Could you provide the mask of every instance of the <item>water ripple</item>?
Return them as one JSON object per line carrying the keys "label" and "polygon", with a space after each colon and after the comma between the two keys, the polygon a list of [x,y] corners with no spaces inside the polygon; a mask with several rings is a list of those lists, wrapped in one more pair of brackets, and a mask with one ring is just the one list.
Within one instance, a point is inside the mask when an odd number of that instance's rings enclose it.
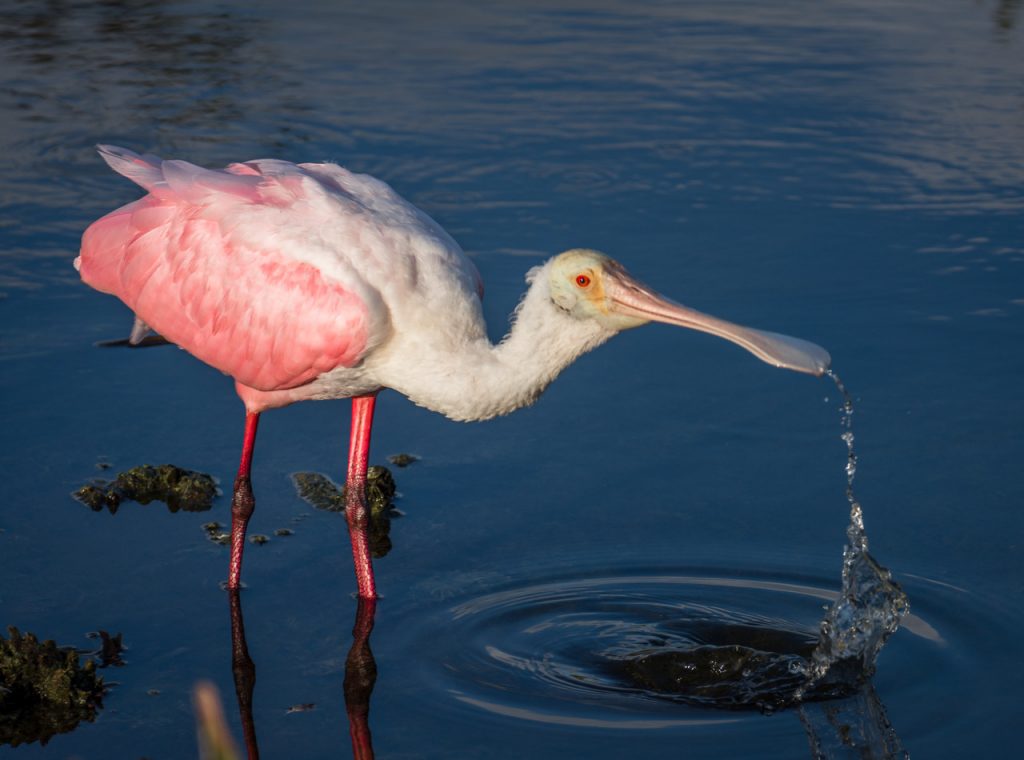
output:
{"label": "water ripple", "polygon": [[[731,704],[712,692],[672,693],[657,685],[665,670],[655,657],[646,673],[637,674],[651,653],[690,653],[725,652],[728,648],[806,657],[814,647],[823,604],[837,596],[826,580],[768,577],[761,573],[677,572],[662,570],[566,577],[561,575],[462,599],[438,609],[414,613],[419,622],[406,635],[415,639],[406,643],[434,666],[423,669],[423,689],[439,698],[508,718],[570,726],[633,729],[735,722],[752,719],[734,711],[709,711],[703,706]],[[891,646],[901,656],[887,655],[879,676],[885,683],[901,679],[924,660],[935,672],[949,666],[943,628],[957,625],[955,619],[931,620],[911,613]],[[915,589],[914,598],[926,597],[919,609],[929,609],[927,590]],[[952,589],[932,586],[928,590],[955,593]]]}

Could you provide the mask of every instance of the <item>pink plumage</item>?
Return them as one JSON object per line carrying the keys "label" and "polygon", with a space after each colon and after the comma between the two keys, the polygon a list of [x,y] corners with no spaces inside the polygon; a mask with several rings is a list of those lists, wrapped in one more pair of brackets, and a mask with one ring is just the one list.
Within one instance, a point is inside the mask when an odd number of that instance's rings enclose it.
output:
{"label": "pink plumage", "polygon": [[[94,223],[83,236],[80,269],[83,280],[98,290],[119,296],[152,329],[248,387],[264,391],[293,388],[335,368],[355,366],[370,345],[371,321],[367,305],[355,291],[309,264],[289,257],[285,248],[275,248],[273,230],[267,229],[264,248],[255,246],[252,225],[271,224],[282,211],[290,211],[307,199],[303,191],[316,180],[299,169],[284,178],[262,175],[257,164],[244,167],[252,174],[240,174],[238,167],[217,173],[181,162],[151,160],[107,149],[103,154],[112,167],[150,191],[148,196],[122,207]],[[238,225],[241,216],[249,224],[243,235]]]}

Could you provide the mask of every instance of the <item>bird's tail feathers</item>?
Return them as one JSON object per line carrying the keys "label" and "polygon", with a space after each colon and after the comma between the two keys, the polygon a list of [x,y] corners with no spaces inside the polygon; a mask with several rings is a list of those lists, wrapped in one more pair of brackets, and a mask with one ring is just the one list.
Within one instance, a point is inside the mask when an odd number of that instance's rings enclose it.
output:
{"label": "bird's tail feathers", "polygon": [[227,171],[206,169],[181,160],[164,160],[152,154],[138,154],[128,149],[110,145],[97,145],[98,150],[101,156],[111,168],[157,196],[176,196],[188,202],[199,204],[209,203],[219,194],[226,194],[252,201],[257,200],[260,194],[258,187],[264,178],[250,169],[244,172],[236,168]]}
{"label": "bird's tail feathers", "polygon": [[111,145],[99,144],[97,149],[101,156],[112,169],[146,189],[151,190],[158,184],[164,181],[163,172],[161,166],[163,162],[159,157],[149,154],[138,154],[128,149]]}

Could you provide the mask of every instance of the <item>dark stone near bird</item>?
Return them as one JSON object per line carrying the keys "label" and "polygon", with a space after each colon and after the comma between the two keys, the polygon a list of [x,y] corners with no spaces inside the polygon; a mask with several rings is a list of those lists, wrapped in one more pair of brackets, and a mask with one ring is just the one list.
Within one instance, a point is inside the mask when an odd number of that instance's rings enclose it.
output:
{"label": "dark stone near bird", "polygon": [[[371,515],[381,514],[392,506],[397,490],[395,481],[390,471],[382,466],[370,466],[367,471],[367,500]],[[346,489],[342,489],[343,494]]]}
{"label": "dark stone near bird", "polygon": [[[340,487],[327,477],[319,473],[307,472],[293,473],[292,478],[300,497],[316,508],[321,510],[341,512],[345,510],[346,491],[345,487]],[[367,471],[367,480],[366,489],[367,505],[372,516],[383,514],[391,507],[396,493],[396,485],[390,470],[381,466],[370,466]]]}
{"label": "dark stone near bird", "polygon": [[144,505],[156,500],[165,503],[171,512],[185,511],[196,512],[209,510],[217,493],[216,481],[209,475],[167,464],[159,466],[142,465],[118,474],[113,481],[95,480],[72,493],[75,498],[97,512],[105,508],[114,515],[123,501],[135,501]]}
{"label": "dark stone near bird", "polygon": [[78,652],[74,648],[58,647],[51,639],[41,643],[32,633],[21,633],[13,626],[8,628],[9,638],[0,637],[0,745],[8,744],[14,747],[37,741],[43,746],[56,734],[71,731],[82,721],[92,722],[101,706],[105,688],[101,677],[96,674],[96,663],[90,659],[80,665]]}
{"label": "dark stone near bird", "polygon": [[420,457],[412,454],[404,453],[398,453],[387,457],[390,462],[396,466],[402,468],[406,467],[414,462],[418,461]]}
{"label": "dark stone near bird", "polygon": [[285,537],[294,535],[294,531],[290,529],[286,528],[279,528],[274,531],[274,535],[280,537]]}
{"label": "dark stone near bird", "polygon": [[676,697],[681,701],[709,707],[741,709],[753,707],[769,711],[784,706],[804,680],[802,673],[793,673],[789,664],[802,658],[765,652],[738,645],[719,646],[705,645],[686,650],[653,652],[636,657],[625,664],[626,672],[634,683],[646,690]]}
{"label": "dark stone near bird", "polygon": [[206,535],[208,540],[219,545],[230,545],[230,533],[225,531],[224,527],[221,523],[214,521],[203,523],[202,528]]}
{"label": "dark stone near bird", "polygon": [[268,536],[261,534],[254,534],[249,537],[249,542],[256,545],[263,545],[269,542],[270,540]]}
{"label": "dark stone near bird", "polygon": [[806,639],[788,632],[778,631],[766,634],[771,643],[782,644],[778,650],[763,650],[741,644],[707,644],[685,649],[654,649],[636,653],[618,663],[625,681],[647,692],[688,704],[719,709],[754,709],[769,713],[802,702],[846,697],[855,692],[863,682],[862,674],[854,668],[840,667],[798,697],[798,690],[806,684],[810,652]]}
{"label": "dark stone near bird", "polygon": [[[369,540],[371,553],[375,559],[386,555],[392,547],[389,535],[390,529],[390,521],[396,488],[393,476],[387,468],[380,466],[370,466],[367,471],[367,482],[366,486],[367,506],[370,513],[369,528]],[[317,509],[334,512],[344,512],[347,498],[345,487],[340,487],[327,477],[319,473],[309,472],[298,472],[291,475],[299,496]]]}

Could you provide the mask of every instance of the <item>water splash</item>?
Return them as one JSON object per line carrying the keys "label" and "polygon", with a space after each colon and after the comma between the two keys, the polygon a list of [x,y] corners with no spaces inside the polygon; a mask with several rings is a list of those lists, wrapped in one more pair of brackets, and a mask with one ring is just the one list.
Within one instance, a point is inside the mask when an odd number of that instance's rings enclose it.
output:
{"label": "water splash", "polygon": [[[846,496],[851,510],[843,556],[841,591],[820,622],[817,640],[792,637],[765,642],[763,629],[759,635],[738,636],[735,626],[720,626],[721,630],[701,633],[701,646],[678,647],[662,644],[628,652],[621,667],[626,681],[648,693],[700,706],[731,709],[755,708],[767,712],[828,699],[857,697],[874,673],[877,656],[909,610],[908,598],[886,569],[869,554],[862,509],[853,490],[857,464],[852,425],[853,400],[837,374],[828,372],[842,396],[841,438],[847,445]],[[885,723],[871,720],[866,725],[874,726],[872,736],[890,736]]]}
{"label": "water splash", "polygon": [[820,624],[818,643],[810,657],[803,673],[807,680],[795,691],[794,699],[799,701],[831,682],[863,683],[873,674],[877,657],[888,638],[896,631],[910,607],[907,596],[893,579],[889,570],[878,564],[868,551],[868,541],[864,526],[862,509],[856,498],[853,487],[857,464],[852,427],[853,404],[851,396],[837,374],[830,370],[826,373],[835,383],[843,398],[841,423],[843,430],[841,437],[848,447],[846,469],[847,483],[846,494],[850,507],[850,523],[847,529],[847,543],[844,547],[841,591],[839,597],[829,608]]}

